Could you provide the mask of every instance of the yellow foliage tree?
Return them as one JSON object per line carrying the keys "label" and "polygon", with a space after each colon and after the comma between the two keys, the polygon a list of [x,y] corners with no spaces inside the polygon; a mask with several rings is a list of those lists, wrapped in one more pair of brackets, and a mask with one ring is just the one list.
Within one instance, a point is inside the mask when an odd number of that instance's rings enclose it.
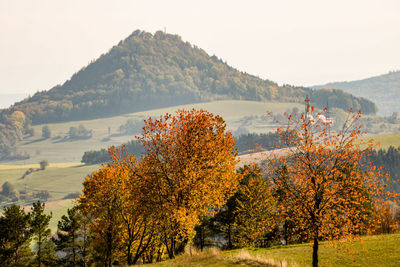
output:
{"label": "yellow foliage tree", "polygon": [[226,127],[224,120],[220,117],[203,110],[193,110],[188,111],[180,110],[174,115],[167,114],[156,120],[148,119],[145,123],[141,139],[146,148],[147,153],[143,160],[145,173],[146,193],[149,197],[148,201],[155,211],[161,229],[162,239],[170,258],[174,257],[176,252],[183,249],[182,245],[189,239],[193,237],[194,226],[199,223],[199,217],[224,204],[229,196],[233,194],[238,184],[238,176],[235,172],[236,158],[237,153],[234,147],[234,139],[231,133],[225,131]]}

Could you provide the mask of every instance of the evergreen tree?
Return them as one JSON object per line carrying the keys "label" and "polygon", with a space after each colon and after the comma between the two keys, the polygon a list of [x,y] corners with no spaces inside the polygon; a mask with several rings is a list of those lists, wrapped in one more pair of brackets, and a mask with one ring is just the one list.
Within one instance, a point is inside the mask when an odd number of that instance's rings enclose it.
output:
{"label": "evergreen tree", "polygon": [[23,209],[16,205],[12,205],[3,209],[3,215],[0,219],[0,258],[1,266],[22,266],[30,262],[31,253],[29,245],[31,233],[29,226],[29,214],[25,214]]}
{"label": "evergreen tree", "polygon": [[247,165],[246,165],[236,170],[241,176],[241,178],[238,189],[233,196],[230,197],[227,202],[224,206],[214,217],[210,219],[210,226],[215,233],[223,233],[226,240],[226,247],[231,250],[237,242],[237,231],[235,225],[236,218],[238,214],[237,212],[238,206],[238,202],[242,197],[242,188],[247,186],[250,179],[255,178],[259,176],[259,168],[253,168]]}
{"label": "evergreen tree", "polygon": [[237,242],[240,247],[265,247],[270,245],[270,242],[274,240],[277,229],[276,212],[276,202],[268,182],[262,177],[259,169],[256,167],[250,170],[249,176],[253,176],[246,181],[246,183],[241,185],[240,190],[241,195],[237,202],[236,216],[234,225],[237,232]]}
{"label": "evergreen tree", "polygon": [[51,137],[51,133],[50,128],[46,125],[42,127],[42,138],[47,139]]}
{"label": "evergreen tree", "polygon": [[30,227],[31,227],[34,239],[37,244],[37,256],[36,260],[39,267],[43,264],[46,257],[46,252],[48,252],[48,245],[46,242],[50,236],[51,230],[48,228],[50,219],[51,219],[52,215],[48,215],[44,214],[45,203],[42,204],[39,200],[33,204],[32,210],[30,218]]}
{"label": "evergreen tree", "polygon": [[65,265],[75,266],[80,265],[86,266],[87,243],[88,239],[87,231],[85,227],[85,218],[81,212],[77,207],[67,210],[68,216],[63,215],[61,219],[58,223],[57,238],[53,239],[57,246],[57,250],[65,252],[66,256],[62,258],[62,263]]}
{"label": "evergreen tree", "polygon": [[45,266],[50,266],[52,267],[58,265],[58,262],[59,260],[56,254],[56,247],[52,239],[50,238],[48,238],[43,241],[41,251],[41,263]]}

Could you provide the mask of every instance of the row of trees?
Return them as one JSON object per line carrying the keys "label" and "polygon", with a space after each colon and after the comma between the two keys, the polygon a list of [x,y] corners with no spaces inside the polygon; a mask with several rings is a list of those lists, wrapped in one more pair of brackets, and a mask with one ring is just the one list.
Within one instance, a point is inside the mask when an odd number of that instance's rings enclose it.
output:
{"label": "row of trees", "polygon": [[362,148],[360,119],[361,113],[351,115],[340,132],[334,132],[331,128],[331,121],[325,119],[327,110],[318,112],[307,102],[305,113],[296,115],[288,114],[288,124],[278,130],[287,149],[264,164],[263,173],[255,167],[246,167],[235,173],[236,155],[233,136],[226,132],[223,120],[204,111],[180,111],[176,116],[166,115],[158,120],[148,119],[145,123],[141,140],[146,149],[145,154],[139,162],[134,156],[112,149],[113,161],[85,179],[83,194],[80,199],[80,206],[91,220],[89,227],[93,234],[96,247],[106,264],[110,265],[115,261],[133,263],[140,259],[145,263],[161,259],[164,253],[171,259],[187,245],[195,241],[201,248],[206,242],[207,223],[218,227],[226,233],[227,246],[265,246],[283,237],[288,242],[313,242],[313,265],[318,266],[318,249],[320,240],[347,238],[382,230],[383,220],[389,221],[390,231],[396,228],[397,223],[381,213],[389,212],[384,201],[397,196],[384,191],[385,173],[371,165],[363,164],[362,157],[371,150],[372,145]]}

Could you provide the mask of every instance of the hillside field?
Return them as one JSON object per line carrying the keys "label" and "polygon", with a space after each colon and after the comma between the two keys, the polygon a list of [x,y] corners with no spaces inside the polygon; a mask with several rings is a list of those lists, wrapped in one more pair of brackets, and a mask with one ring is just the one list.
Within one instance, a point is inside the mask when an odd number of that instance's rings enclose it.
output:
{"label": "hillside field", "polygon": [[[146,265],[151,267],[184,266],[212,266],[216,267],[225,266],[283,266],[302,267],[311,266],[311,262],[312,248],[311,244],[299,244],[297,245],[282,246],[263,249],[248,249],[225,251],[220,251],[213,249],[203,252],[190,254],[187,249],[186,254],[179,256],[173,260],[168,260],[159,263]],[[392,267],[399,266],[400,262],[400,234],[392,234],[390,235],[366,236],[350,243],[346,242],[335,243],[336,247],[324,241],[319,251],[319,262],[321,267],[359,266],[380,267]]]}
{"label": "hillside field", "polygon": [[[125,124],[127,120],[132,119],[139,122],[150,117],[158,117],[163,114],[168,113],[173,113],[179,109],[204,109],[215,114],[221,115],[227,123],[228,130],[234,131],[240,126],[244,127],[251,132],[267,132],[273,129],[273,125],[262,123],[260,119],[256,120],[269,111],[275,114],[281,114],[286,111],[290,111],[296,107],[300,110],[304,106],[299,103],[288,103],[266,102],[226,100],[228,101],[220,101],[178,106],[167,108],[131,113],[112,117],[90,120],[77,121],[47,124],[51,132],[51,138],[43,140],[41,135],[43,124],[33,126],[34,130],[34,136],[24,139],[17,148],[20,153],[26,152],[30,155],[30,159],[15,161],[6,161],[0,162],[0,164],[34,164],[39,162],[44,159],[52,163],[61,163],[80,162],[82,156],[85,151],[93,150],[97,150],[113,145],[119,145],[133,139],[135,135],[121,135],[119,129],[121,125]],[[77,127],[82,124],[89,130],[93,130],[93,135],[91,139],[69,140],[64,138],[68,133],[70,127]],[[141,130],[139,126],[136,134],[140,134]]]}
{"label": "hillside field", "polygon": [[[76,164],[62,164],[50,165],[46,170],[34,172],[23,179],[21,178],[27,169],[33,167],[39,167],[34,165],[20,166],[16,168],[18,166],[0,166],[0,185],[7,181],[11,183],[18,191],[25,190],[29,193],[37,192],[43,190],[48,190],[51,196],[46,203],[46,212],[52,212],[53,216],[50,222],[50,227],[53,232],[57,229],[57,223],[60,219],[62,215],[66,214],[67,208],[72,207],[73,205],[73,199],[65,199],[66,196],[71,193],[81,192],[82,188],[82,182],[84,181],[84,177],[100,167],[97,165],[93,165],[87,166],[74,163]],[[21,200],[15,204],[23,206],[33,204],[29,201]],[[30,211],[30,206],[25,206],[26,211]],[[1,207],[8,204],[3,202],[0,206]]]}
{"label": "hillside field", "polygon": [[400,133],[394,133],[392,134],[386,134],[376,135],[371,137],[375,142],[377,145],[377,149],[381,149],[379,148],[386,149],[390,147],[390,146],[399,147],[400,145]]}

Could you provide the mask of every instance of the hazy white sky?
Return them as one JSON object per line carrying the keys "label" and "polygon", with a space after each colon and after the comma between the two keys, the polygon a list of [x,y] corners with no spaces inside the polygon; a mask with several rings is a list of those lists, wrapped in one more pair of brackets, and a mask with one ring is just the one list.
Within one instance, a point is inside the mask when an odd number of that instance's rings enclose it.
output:
{"label": "hazy white sky", "polygon": [[33,93],[38,90],[46,90],[63,82],[93,59],[106,52],[113,46],[137,29],[153,32],[166,28],[167,32],[181,35],[184,41],[188,41],[221,58],[237,69],[278,82],[306,86],[335,81],[359,79],[400,69],[400,0],[281,0],[239,1],[231,0],[175,1],[97,0],[0,0],[0,93]]}

